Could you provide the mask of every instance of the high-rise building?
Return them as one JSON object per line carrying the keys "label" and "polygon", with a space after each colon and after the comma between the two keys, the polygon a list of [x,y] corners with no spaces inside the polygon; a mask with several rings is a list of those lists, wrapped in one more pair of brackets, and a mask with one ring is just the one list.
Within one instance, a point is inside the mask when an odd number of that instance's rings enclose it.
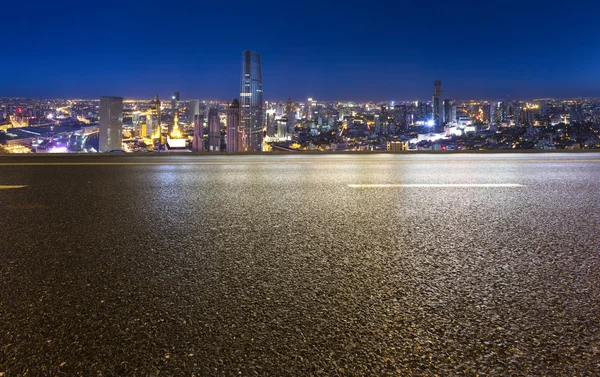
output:
{"label": "high-rise building", "polygon": [[433,105],[433,116],[432,120],[434,121],[434,126],[438,131],[443,129],[444,118],[442,101],[441,97],[442,93],[442,84],[441,80],[436,80],[434,84]]}
{"label": "high-rise building", "polygon": [[242,143],[242,150],[247,151],[261,151],[262,147],[262,138],[264,123],[262,74],[261,57],[259,53],[247,50],[242,53],[242,66],[240,96],[240,123],[243,130]]}
{"label": "high-rise building", "polygon": [[279,102],[277,102],[276,109],[276,117],[281,118],[284,116],[284,107],[283,103]]}
{"label": "high-rise building", "polygon": [[267,125],[266,130],[266,135],[270,137],[274,136],[276,132],[275,115],[275,110],[273,109],[270,109],[266,110],[266,121]]}
{"label": "high-rise building", "polygon": [[209,141],[208,150],[210,152],[220,152],[220,140],[221,142],[220,123],[217,108],[210,108],[208,112]]}
{"label": "high-rise building", "polygon": [[204,152],[204,135],[203,118],[203,114],[198,114],[194,116],[193,126],[194,124],[194,131],[192,143],[192,151],[197,152]]}
{"label": "high-rise building", "polygon": [[160,125],[161,123],[161,103],[158,95],[155,95],[151,101],[150,106],[147,111],[146,116],[146,122],[147,124],[145,137],[156,139],[160,139],[162,130]]}
{"label": "high-rise building", "polygon": [[200,101],[198,100],[190,100],[188,104],[188,117],[190,124],[194,124],[194,122],[195,116],[200,114]]}
{"label": "high-rise building", "polygon": [[286,106],[287,126],[287,130],[288,134],[293,134],[295,130],[295,121],[294,106],[291,100],[291,98],[288,98],[288,102]]}
{"label": "high-rise building", "polygon": [[406,105],[402,104],[399,104],[394,106],[394,124],[404,130],[406,130],[408,125],[407,118],[407,109]]}
{"label": "high-rise building", "polygon": [[444,101],[443,99],[443,112],[444,116],[443,121],[444,124],[449,123],[456,120],[452,118],[451,114],[452,112],[453,100],[449,99],[445,99]]}
{"label": "high-rise building", "polygon": [[112,150],[122,150],[122,129],[123,107],[123,97],[100,97],[99,140],[99,152],[108,152]]}
{"label": "high-rise building", "polygon": [[180,97],[180,92],[176,92],[172,95],[171,100],[171,108],[174,110],[178,109],[179,105]]}
{"label": "high-rise building", "polygon": [[316,103],[317,102],[312,99],[314,98],[308,98],[308,100],[306,106],[306,117],[309,121],[313,120],[314,116],[314,110]]}
{"label": "high-rise building", "polygon": [[234,99],[227,110],[226,115],[226,152],[240,152],[240,147],[241,135],[239,127],[240,127],[240,105],[238,100]]}

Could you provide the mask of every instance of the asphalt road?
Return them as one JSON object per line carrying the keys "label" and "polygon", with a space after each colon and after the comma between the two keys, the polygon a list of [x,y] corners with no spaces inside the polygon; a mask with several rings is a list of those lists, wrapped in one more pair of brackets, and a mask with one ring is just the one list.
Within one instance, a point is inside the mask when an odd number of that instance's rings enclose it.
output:
{"label": "asphalt road", "polygon": [[600,375],[600,154],[289,155],[205,156],[136,156],[2,157],[0,163],[0,376],[224,375],[390,375],[583,376]]}

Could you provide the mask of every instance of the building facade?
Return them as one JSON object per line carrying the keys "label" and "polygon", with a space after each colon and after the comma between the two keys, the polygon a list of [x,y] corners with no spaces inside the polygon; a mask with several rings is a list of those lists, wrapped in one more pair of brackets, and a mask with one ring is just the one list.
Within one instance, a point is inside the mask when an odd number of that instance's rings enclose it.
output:
{"label": "building facade", "polygon": [[241,135],[240,128],[240,105],[238,100],[234,99],[227,110],[226,121],[226,152],[239,152],[240,150]]}
{"label": "building facade", "polygon": [[194,123],[195,116],[200,114],[200,101],[198,100],[190,100],[188,104],[188,118],[191,125],[195,124]]}
{"label": "building facade", "polygon": [[155,139],[160,139],[162,130],[161,129],[161,103],[158,95],[155,95],[150,102],[150,106],[147,111],[146,116],[146,124],[147,124],[145,137]]}
{"label": "building facade", "polygon": [[101,97],[100,102],[99,136],[99,152],[108,152],[112,150],[122,150],[122,129],[123,107],[123,97]]}
{"label": "building facade", "polygon": [[240,96],[240,123],[242,130],[242,142],[241,149],[244,151],[261,151],[264,121],[262,73],[261,55],[257,52],[245,50],[242,55],[242,66]]}
{"label": "building facade", "polygon": [[221,137],[220,128],[220,123],[217,108],[210,108],[208,112],[208,119],[209,137],[208,152],[220,152]]}
{"label": "building facade", "polygon": [[438,130],[443,129],[444,117],[443,111],[442,94],[442,84],[441,80],[436,80],[434,84],[433,105],[433,117],[432,119],[434,123],[434,127]]}
{"label": "building facade", "polygon": [[197,152],[204,152],[204,135],[203,116],[202,114],[198,114],[194,116],[193,124],[194,126],[194,132],[192,142],[192,151]]}

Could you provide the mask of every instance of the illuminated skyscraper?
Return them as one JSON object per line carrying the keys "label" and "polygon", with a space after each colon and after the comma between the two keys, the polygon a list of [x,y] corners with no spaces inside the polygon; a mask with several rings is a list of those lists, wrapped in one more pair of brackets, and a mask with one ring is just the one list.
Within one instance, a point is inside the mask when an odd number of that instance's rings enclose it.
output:
{"label": "illuminated skyscraper", "polygon": [[241,135],[239,127],[240,127],[240,105],[238,100],[235,98],[227,110],[226,127],[226,152],[240,152],[240,147]]}
{"label": "illuminated skyscraper", "polygon": [[171,105],[172,109],[176,110],[179,106],[180,96],[180,92],[175,92],[172,96],[171,101]]}
{"label": "illuminated skyscraper", "polygon": [[112,150],[122,150],[122,129],[123,107],[123,97],[100,97],[99,140],[99,152],[108,152]]}
{"label": "illuminated skyscraper", "polygon": [[209,149],[208,147],[209,152],[220,152],[220,123],[218,114],[218,110],[215,108],[210,108],[208,114],[209,139]]}
{"label": "illuminated skyscraper", "polygon": [[308,121],[313,120],[313,115],[315,102],[312,98],[308,98],[306,106],[306,117]]}
{"label": "illuminated skyscraper", "polygon": [[241,78],[240,101],[240,122],[243,133],[242,140],[242,151],[261,151],[262,147],[262,136],[264,123],[263,102],[262,70],[261,63],[261,57],[259,53],[247,50],[243,52]]}
{"label": "illuminated skyscraper", "polygon": [[146,114],[146,121],[147,125],[146,130],[146,135],[143,136],[154,139],[160,139],[161,135],[161,129],[160,125],[161,119],[161,103],[158,95],[155,95],[151,101],[148,110]]}
{"label": "illuminated skyscraper", "polygon": [[434,126],[438,131],[443,129],[444,118],[443,111],[443,106],[441,97],[442,93],[442,84],[441,80],[436,80],[434,84],[433,105],[433,116]]}

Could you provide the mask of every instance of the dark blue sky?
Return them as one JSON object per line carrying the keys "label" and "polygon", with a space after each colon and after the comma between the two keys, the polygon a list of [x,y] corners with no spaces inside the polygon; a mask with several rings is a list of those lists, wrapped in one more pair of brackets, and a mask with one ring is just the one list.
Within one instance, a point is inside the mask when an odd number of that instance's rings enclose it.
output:
{"label": "dark blue sky", "polygon": [[129,98],[148,98],[156,92],[163,98],[178,90],[182,98],[231,99],[239,93],[239,79],[242,49],[251,49],[262,53],[265,99],[303,99],[309,96],[331,100],[409,100],[431,98],[434,79],[442,79],[444,97],[460,99],[477,98],[528,98],[548,96],[600,96],[600,6],[597,1],[460,1],[286,1],[161,1],[105,1],[52,1],[6,2],[1,8],[3,52],[0,56],[0,96],[57,97],[77,97],[96,98],[102,95],[117,95]]}

